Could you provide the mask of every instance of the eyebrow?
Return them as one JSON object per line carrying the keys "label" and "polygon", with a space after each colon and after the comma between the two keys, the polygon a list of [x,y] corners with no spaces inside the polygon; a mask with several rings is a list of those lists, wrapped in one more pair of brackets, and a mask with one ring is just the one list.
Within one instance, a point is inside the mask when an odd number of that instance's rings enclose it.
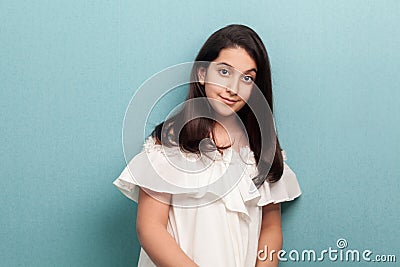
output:
{"label": "eyebrow", "polygon": [[[242,73],[246,74],[253,71],[253,72],[257,73],[257,69],[255,68],[251,68],[253,69],[250,69]],[[224,62],[219,62],[221,63],[217,63],[217,65],[225,65],[230,67],[234,69],[235,69],[234,67],[229,64]]]}

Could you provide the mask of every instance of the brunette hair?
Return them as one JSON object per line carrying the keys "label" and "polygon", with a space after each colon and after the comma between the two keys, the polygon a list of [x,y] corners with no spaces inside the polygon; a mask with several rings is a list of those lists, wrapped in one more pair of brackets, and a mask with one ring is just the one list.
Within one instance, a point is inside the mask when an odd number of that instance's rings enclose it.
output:
{"label": "brunette hair", "polygon": [[[199,51],[194,63],[191,73],[191,82],[189,85],[189,91],[186,100],[206,97],[205,88],[198,80],[198,74],[199,68],[204,67],[207,62],[211,62],[217,58],[221,50],[225,48],[243,48],[255,62],[257,67],[257,74],[254,82],[265,98],[269,105],[271,112],[273,112],[273,105],[272,86],[270,64],[266,49],[262,41],[255,31],[245,25],[232,24],[220,29],[212,34],[207,40]],[[201,141],[210,137],[216,122],[210,117],[200,117],[193,119],[193,112],[200,107],[198,102],[190,103],[188,100],[181,111],[156,126],[151,135],[156,138],[156,142],[168,146],[179,145],[180,149],[188,152],[199,153],[199,146]],[[272,164],[267,162],[261,157],[261,131],[255,115],[247,103],[236,113],[243,123],[248,136],[250,148],[253,152],[258,168],[258,175],[252,180],[258,189],[265,181],[271,182],[276,182],[281,178],[284,166],[278,137],[276,136],[276,145],[274,158]],[[207,100],[200,105],[206,105],[211,112],[212,109]],[[186,122],[180,128],[178,122]],[[218,147],[214,146],[214,148],[223,149],[227,147]]]}

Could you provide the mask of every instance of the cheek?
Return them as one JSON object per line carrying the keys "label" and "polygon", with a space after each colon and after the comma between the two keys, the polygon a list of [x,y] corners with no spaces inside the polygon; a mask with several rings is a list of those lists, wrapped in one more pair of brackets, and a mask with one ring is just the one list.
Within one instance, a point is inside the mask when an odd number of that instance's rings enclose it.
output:
{"label": "cheek", "polygon": [[238,91],[238,95],[243,101],[247,102],[247,101],[250,97],[251,96],[252,88],[247,87],[249,86],[243,86],[246,88],[240,88],[242,89]]}
{"label": "cheek", "polygon": [[221,87],[214,84],[206,83],[205,86],[205,90],[206,96],[212,98],[216,98],[218,93],[220,93],[221,89]]}

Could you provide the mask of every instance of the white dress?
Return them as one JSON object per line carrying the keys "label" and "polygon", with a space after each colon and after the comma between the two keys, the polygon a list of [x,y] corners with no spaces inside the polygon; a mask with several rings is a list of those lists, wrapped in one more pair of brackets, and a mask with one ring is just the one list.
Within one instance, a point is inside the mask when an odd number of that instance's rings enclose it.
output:
{"label": "white dress", "polygon": [[[156,144],[153,138],[149,137],[145,142],[142,151],[133,158],[114,182],[115,186],[127,197],[137,202],[140,187],[154,191],[171,193],[172,197],[167,227],[167,231],[171,234],[181,248],[196,264],[202,267],[240,267],[255,266],[257,255],[259,234],[261,229],[262,211],[262,206],[272,203],[277,203],[292,200],[302,194],[295,173],[287,166],[285,153],[283,150],[284,168],[281,179],[275,183],[264,182],[258,190],[251,179],[258,173],[253,153],[248,146],[240,148],[240,153],[231,148],[225,149],[222,155],[218,152],[212,155],[213,159],[205,164],[194,155],[182,154],[178,147],[166,148]],[[156,266],[142,248],[139,257],[138,267],[152,267]]]}

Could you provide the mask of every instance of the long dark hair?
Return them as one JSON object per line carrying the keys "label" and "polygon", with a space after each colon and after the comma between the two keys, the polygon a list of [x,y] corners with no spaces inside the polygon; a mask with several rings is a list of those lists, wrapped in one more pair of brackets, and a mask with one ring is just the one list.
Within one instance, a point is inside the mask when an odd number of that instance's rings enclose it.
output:
{"label": "long dark hair", "polygon": [[[269,105],[271,112],[273,112],[273,105],[272,86],[270,64],[267,52],[265,47],[259,36],[249,27],[242,25],[233,24],[225,27],[213,33],[201,48],[195,60],[198,64],[194,63],[191,73],[191,82],[189,85],[189,91],[186,100],[206,97],[205,88],[198,80],[198,74],[199,68],[204,67],[205,62],[211,62],[217,58],[221,50],[225,48],[243,48],[255,62],[257,67],[257,74],[254,82],[263,94]],[[209,106],[207,100],[201,104],[198,102],[191,103],[187,101],[182,110],[173,116],[156,126],[151,135],[156,138],[156,143],[170,146],[175,145],[179,145],[180,149],[188,152],[199,153],[199,145],[202,140],[209,138],[214,129],[215,121],[209,117],[201,117],[193,119],[193,112],[202,105],[203,110],[205,105]],[[261,132],[255,115],[249,106],[246,103],[237,113],[243,124],[248,135],[250,148],[253,152],[258,167],[259,173],[257,177],[252,179],[257,188],[261,186],[265,180],[272,183],[277,181],[281,178],[283,171],[283,159],[279,142],[277,135],[276,140],[275,154],[272,163],[263,162],[261,156]],[[218,149],[223,149],[227,147],[215,147]],[[265,170],[267,166],[269,170],[267,174]]]}

